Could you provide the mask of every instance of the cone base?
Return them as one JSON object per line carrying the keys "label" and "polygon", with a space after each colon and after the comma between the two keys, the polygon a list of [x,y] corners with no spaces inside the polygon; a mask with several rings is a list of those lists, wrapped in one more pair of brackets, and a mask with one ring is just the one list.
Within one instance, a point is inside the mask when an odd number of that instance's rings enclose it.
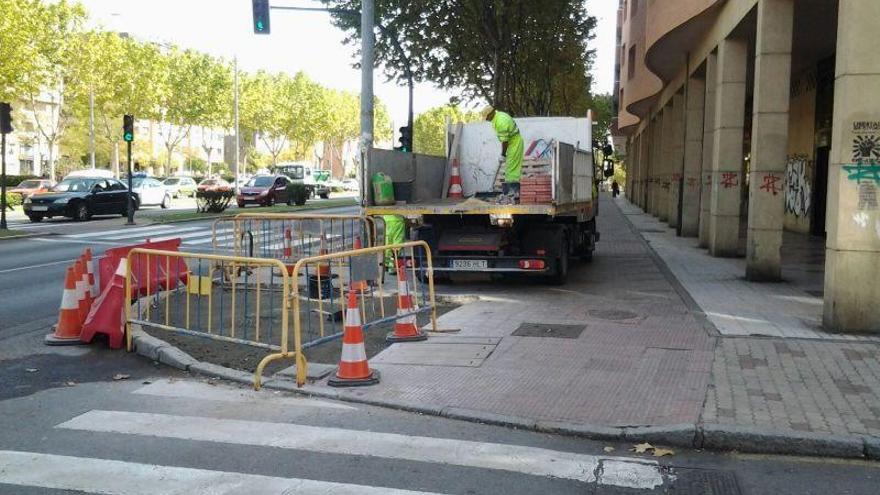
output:
{"label": "cone base", "polygon": [[360,379],[345,379],[337,377],[335,374],[328,379],[328,385],[332,387],[350,387],[367,386],[377,384],[380,382],[380,375],[378,370],[372,370],[368,377]]}
{"label": "cone base", "polygon": [[397,335],[393,332],[387,334],[386,338],[386,342],[390,343],[409,342],[424,341],[428,339],[427,333],[423,331],[419,331],[419,333],[415,335],[401,336]]}
{"label": "cone base", "polygon": [[68,337],[70,338],[56,337],[53,333],[45,336],[44,341],[45,344],[51,346],[62,346],[81,345],[85,345],[86,343],[81,341],[80,337]]}

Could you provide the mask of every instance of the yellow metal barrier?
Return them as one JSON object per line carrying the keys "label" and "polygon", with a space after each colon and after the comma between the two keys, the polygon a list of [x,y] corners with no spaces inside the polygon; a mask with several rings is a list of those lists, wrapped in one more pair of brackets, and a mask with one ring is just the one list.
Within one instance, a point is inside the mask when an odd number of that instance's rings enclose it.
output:
{"label": "yellow metal barrier", "polygon": [[[128,351],[132,349],[132,324],[275,351],[277,356],[294,358],[299,369],[305,369],[306,361],[299,351],[289,352],[289,336],[290,299],[293,285],[288,269],[280,260],[154,250],[137,248],[128,253],[125,292],[128,303],[125,307],[126,343]],[[262,365],[255,375],[255,386],[259,387]]]}
{"label": "yellow metal barrier", "polygon": [[[318,344],[341,337],[343,325],[342,318],[346,311],[345,290],[354,290],[360,293],[360,307],[364,327],[392,322],[398,319],[429,312],[433,331],[437,330],[437,310],[435,300],[432,257],[428,244],[422,240],[388,246],[377,246],[299,259],[290,271],[292,292],[293,334],[292,353],[276,353],[265,356],[257,367],[255,375],[255,388],[259,389],[262,372],[269,363],[293,355],[304,362],[297,361],[296,380],[298,387],[305,384],[307,371],[303,351],[305,347]],[[385,298],[384,280],[381,271],[383,258],[386,250],[392,250],[395,259],[403,259],[408,281],[414,285],[413,298],[417,305],[411,312],[386,316],[385,303],[389,302],[396,307],[400,299]],[[356,259],[365,257],[368,265],[376,269],[376,280],[358,279],[354,265],[359,264]],[[372,315],[375,319],[364,317],[368,311],[365,300],[368,296],[372,297]],[[418,284],[420,279],[427,282],[427,291],[419,291]],[[325,318],[333,324],[333,332],[327,332],[325,328]],[[309,329],[304,339],[303,318],[308,321]],[[317,315],[317,331],[311,328],[313,316]],[[379,310],[374,307],[377,293]],[[308,305],[304,312],[302,306],[303,301]]]}
{"label": "yellow metal barrier", "polygon": [[215,220],[212,226],[212,246],[216,254],[278,259],[291,264],[298,259],[314,256],[328,252],[336,252],[355,248],[355,239],[360,239],[362,248],[376,246],[378,239],[377,229],[373,218],[354,215],[318,215],[300,214],[242,213],[232,217],[225,217]]}

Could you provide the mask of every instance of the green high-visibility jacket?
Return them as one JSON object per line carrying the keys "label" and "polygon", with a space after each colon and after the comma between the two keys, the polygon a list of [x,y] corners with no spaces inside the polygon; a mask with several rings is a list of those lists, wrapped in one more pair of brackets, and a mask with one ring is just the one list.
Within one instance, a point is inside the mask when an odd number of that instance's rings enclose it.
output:
{"label": "green high-visibility jacket", "polygon": [[522,167],[524,156],[524,142],[517,126],[514,120],[509,114],[496,110],[492,122],[493,127],[500,142],[508,142],[506,160],[505,183],[516,183],[520,182],[522,173]]}

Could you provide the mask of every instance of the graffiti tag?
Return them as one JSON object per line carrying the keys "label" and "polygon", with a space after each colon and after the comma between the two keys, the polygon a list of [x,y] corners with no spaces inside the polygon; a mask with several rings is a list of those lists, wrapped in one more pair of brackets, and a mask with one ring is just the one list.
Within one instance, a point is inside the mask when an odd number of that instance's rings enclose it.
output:
{"label": "graffiti tag", "polygon": [[738,186],[739,173],[734,172],[722,172],[721,184],[725,189],[729,189]]}
{"label": "graffiti tag", "polygon": [[805,155],[794,155],[789,158],[786,170],[785,201],[785,211],[793,214],[798,217],[806,216],[810,210],[812,187],[807,177],[807,166],[808,160]]}
{"label": "graffiti tag", "polygon": [[688,177],[687,180],[688,185],[691,190],[692,190],[696,189],[698,180],[697,177]]}
{"label": "graffiti tag", "polygon": [[854,165],[846,165],[841,167],[849,174],[847,178],[854,181],[873,181],[880,184],[880,165],[875,164],[865,165],[858,163]]}
{"label": "graffiti tag", "polygon": [[778,183],[782,180],[782,177],[776,175],[771,173],[763,176],[763,182],[759,189],[771,193],[775,196],[782,190]]}
{"label": "graffiti tag", "polygon": [[858,208],[861,210],[877,210],[878,206],[877,191],[877,187],[874,183],[868,182],[859,182],[859,201]]}

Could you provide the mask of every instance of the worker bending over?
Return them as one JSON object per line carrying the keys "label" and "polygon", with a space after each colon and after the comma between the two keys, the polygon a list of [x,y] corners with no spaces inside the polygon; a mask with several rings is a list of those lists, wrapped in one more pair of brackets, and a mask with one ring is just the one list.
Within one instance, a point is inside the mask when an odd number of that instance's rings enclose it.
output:
{"label": "worker bending over", "polygon": [[498,139],[501,143],[502,151],[499,160],[499,166],[505,166],[505,172],[501,203],[519,203],[520,185],[524,155],[524,141],[514,120],[509,114],[490,107],[486,111],[485,119],[491,122]]}

